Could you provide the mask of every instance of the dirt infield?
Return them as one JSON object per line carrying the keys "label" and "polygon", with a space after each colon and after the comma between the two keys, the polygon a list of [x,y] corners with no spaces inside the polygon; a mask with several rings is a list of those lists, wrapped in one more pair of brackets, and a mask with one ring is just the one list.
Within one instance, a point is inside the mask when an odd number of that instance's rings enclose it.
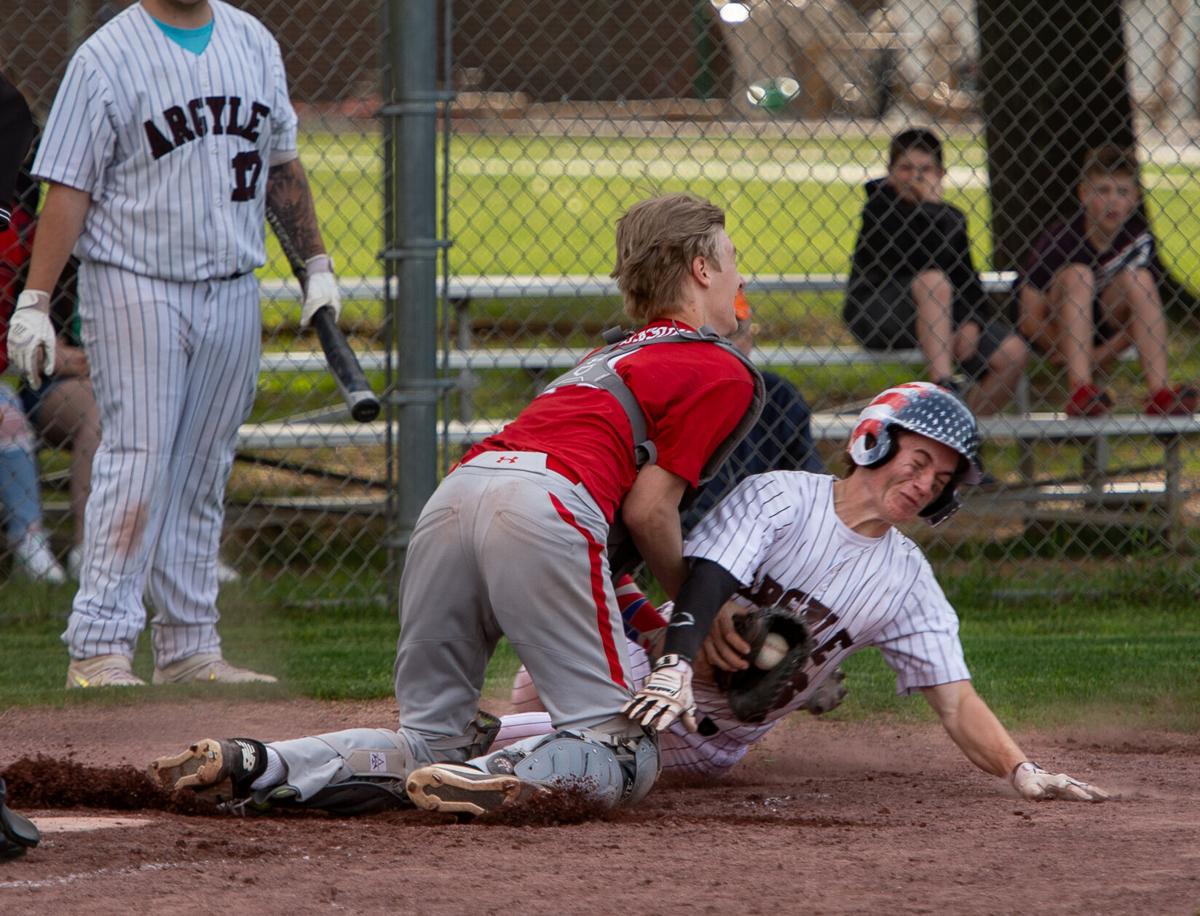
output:
{"label": "dirt infield", "polygon": [[[924,913],[1199,913],[1200,909],[1200,736],[1154,733],[1021,734],[1017,737],[1042,761],[1123,793],[1122,801],[1098,805],[1025,802],[965,762],[937,726],[846,723],[798,717],[752,753],[731,778],[707,783],[666,779],[638,809],[583,823],[556,824],[554,811],[527,822],[461,824],[445,816],[400,811],[357,820],[293,814],[241,819],[180,813],[139,792],[135,768],[200,736],[246,734],[272,739],[318,730],[392,723],[391,704],[215,700],[0,712],[0,772],[9,774],[14,807],[46,824],[42,844],[23,859],[0,864],[0,913],[210,913],[236,906],[239,912],[461,913],[909,912]],[[105,785],[90,767],[106,768],[127,780],[125,802],[102,808]],[[109,821],[83,833],[63,815]],[[56,771],[52,760],[68,760],[80,769]]]}

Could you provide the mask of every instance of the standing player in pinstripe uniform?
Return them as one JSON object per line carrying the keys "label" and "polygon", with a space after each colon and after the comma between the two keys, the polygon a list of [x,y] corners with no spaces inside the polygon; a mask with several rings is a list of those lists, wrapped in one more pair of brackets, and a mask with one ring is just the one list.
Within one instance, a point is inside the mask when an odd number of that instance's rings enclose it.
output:
{"label": "standing player in pinstripe uniform", "polygon": [[315,219],[312,198],[296,151],[296,125],[278,44],[259,21],[220,0],[140,0],[97,31],[72,57],[44,132],[33,173],[49,183],[26,283],[9,330],[11,362],[36,386],[54,369],[55,337],[47,314],[50,291],[73,248],[80,258],[80,314],[103,428],[87,507],[81,581],[64,638],[71,654],[68,687],[141,686],[129,663],[145,621],[144,590],[153,602],[154,682],[275,680],[225,662],[216,629],[216,560],[235,436],[253,401],[261,335],[256,268],[265,263],[265,205],[269,202],[308,261],[309,279],[300,325],[326,304],[339,311],[336,285]]}
{"label": "standing player in pinstripe uniform", "polygon": [[[714,776],[733,766],[787,714],[804,707],[819,713],[840,699],[838,664],[854,652],[875,645],[896,674],[898,693],[922,692],[959,748],[980,770],[1008,778],[1024,797],[1104,800],[1105,792],[1066,776],[1049,774],[1028,760],[971,685],[958,634],[958,620],[918,546],[894,527],[920,516],[937,525],[958,508],[957,485],[979,481],[978,436],[974,417],[958,398],[930,383],[914,382],[882,392],[860,415],[848,447],[852,470],[844,480],[802,472],[771,472],[746,478],[695,527],[683,549],[694,570],[713,566],[725,580],[714,601],[724,603],[701,649],[706,621],[671,621],[695,630],[697,672],[693,682],[699,729],[693,734],[676,721],[660,739],[663,768]],[[758,725],[737,720],[711,671],[746,669],[749,646],[733,629],[734,618],[754,607],[781,606],[804,618],[817,646],[793,682],[795,694]],[[548,729],[545,713],[527,711],[504,717],[496,747]],[[527,674],[520,673],[513,694],[520,710],[538,706]],[[631,642],[630,651],[635,677],[645,678],[650,669],[645,650]]]}

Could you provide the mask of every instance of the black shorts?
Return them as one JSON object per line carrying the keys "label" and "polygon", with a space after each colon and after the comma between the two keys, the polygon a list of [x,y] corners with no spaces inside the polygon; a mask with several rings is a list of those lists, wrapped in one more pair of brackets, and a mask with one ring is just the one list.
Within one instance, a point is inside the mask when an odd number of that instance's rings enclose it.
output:
{"label": "black shorts", "polygon": [[26,416],[31,422],[37,422],[36,417],[42,400],[51,389],[66,380],[62,376],[53,376],[49,378],[44,378],[41,387],[34,390],[23,377],[18,393]]}
{"label": "black shorts", "polygon": [[1108,323],[1103,305],[1099,297],[1093,298],[1092,310],[1094,331],[1093,336],[1093,346],[1100,347],[1121,333],[1120,329]]}
{"label": "black shorts", "polygon": [[[887,351],[918,348],[919,344],[916,332],[916,307],[911,295],[911,284],[898,280],[891,280],[883,284],[854,284],[847,289],[842,316],[852,334],[863,348],[874,351]],[[955,331],[970,322],[980,327],[980,336],[974,354],[960,363],[959,369],[973,378],[982,377],[992,356],[1015,331],[1006,321],[979,315],[966,303],[956,297],[952,304],[952,322]]]}

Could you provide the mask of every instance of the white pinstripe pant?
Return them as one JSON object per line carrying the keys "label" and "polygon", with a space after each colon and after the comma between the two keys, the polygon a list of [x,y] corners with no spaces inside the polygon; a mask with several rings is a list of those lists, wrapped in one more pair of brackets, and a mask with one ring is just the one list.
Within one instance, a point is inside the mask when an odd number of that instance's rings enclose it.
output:
{"label": "white pinstripe pant", "polygon": [[138,276],[114,267],[87,263],[79,275],[83,335],[101,419],[102,440],[93,465],[92,488],[87,505],[80,585],[63,639],[75,659],[104,654],[132,655],[147,615],[142,595],[147,592],[156,612],[152,622],[155,659],[158,667],[198,653],[219,652],[216,561],[224,515],[224,491],[231,467],[236,433],[253,403],[261,337],[257,279],[251,274],[234,280],[181,283]]}

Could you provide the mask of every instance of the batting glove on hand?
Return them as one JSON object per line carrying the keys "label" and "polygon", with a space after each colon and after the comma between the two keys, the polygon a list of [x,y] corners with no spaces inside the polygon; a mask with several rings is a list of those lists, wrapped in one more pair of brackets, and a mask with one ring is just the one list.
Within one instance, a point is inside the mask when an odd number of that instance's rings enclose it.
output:
{"label": "batting glove on hand", "polygon": [[301,329],[307,328],[318,310],[326,306],[332,307],[335,322],[339,318],[341,308],[340,293],[333,270],[332,260],[326,255],[320,255],[309,259],[305,262],[307,278],[303,305],[300,320]]}
{"label": "batting glove on hand", "polygon": [[43,374],[50,375],[54,373],[55,359],[55,334],[48,312],[50,305],[50,295],[44,291],[27,289],[20,294],[9,324],[8,335],[8,358],[14,369],[26,378],[35,389],[40,388]]}
{"label": "batting glove on hand", "polygon": [[656,661],[650,675],[635,696],[623,707],[622,712],[633,721],[664,732],[678,717],[690,732],[696,732],[695,705],[692,688],[692,665],[677,654],[667,654]]}
{"label": "batting glove on hand", "polygon": [[1050,800],[1054,799],[1086,801],[1104,801],[1110,798],[1109,794],[1096,787],[1063,774],[1051,774],[1035,763],[1027,761],[1017,765],[1009,777],[1014,788],[1027,800]]}

